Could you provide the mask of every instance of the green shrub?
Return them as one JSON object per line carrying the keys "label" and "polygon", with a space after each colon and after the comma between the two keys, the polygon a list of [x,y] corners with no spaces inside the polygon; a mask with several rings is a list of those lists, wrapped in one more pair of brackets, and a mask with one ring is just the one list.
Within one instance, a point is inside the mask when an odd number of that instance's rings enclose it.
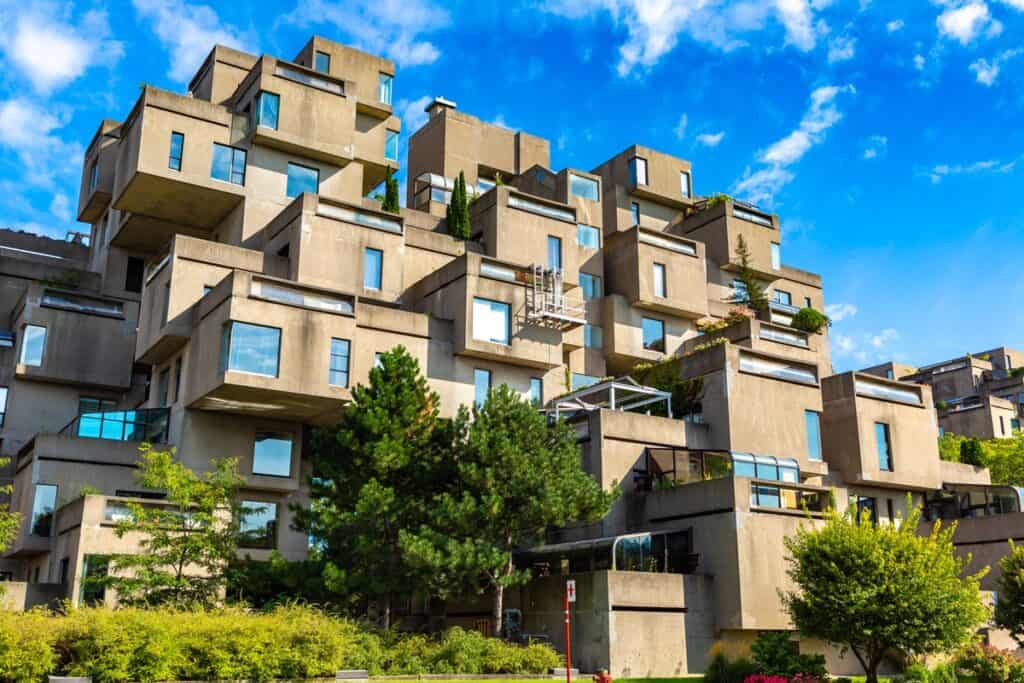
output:
{"label": "green shrub", "polygon": [[792,327],[802,331],[815,334],[831,324],[830,318],[824,314],[811,307],[806,307],[801,309],[793,316],[791,324]]}
{"label": "green shrub", "polygon": [[929,674],[929,683],[958,683],[958,678],[954,664],[947,663],[936,666]]}
{"label": "green shrub", "polygon": [[903,674],[903,679],[904,683],[931,683],[932,680],[931,675],[927,667],[921,664],[915,663],[906,667]]}
{"label": "green shrub", "polygon": [[705,673],[704,683],[743,683],[747,677],[757,673],[756,666],[747,659],[742,658],[731,661],[720,651],[713,656]]}
{"label": "green shrub", "polygon": [[174,620],[168,619],[167,612],[153,612],[135,609],[124,609],[117,612],[101,608],[75,610],[66,617],[50,617],[58,625],[58,649],[62,657],[62,670],[73,676],[90,676],[99,683],[114,681],[144,681],[175,679],[185,661]]}
{"label": "green shrub", "polygon": [[963,650],[957,657],[955,661],[956,670],[976,677],[978,683],[1024,683],[1024,665],[1016,661],[1008,652],[989,646],[975,644]]}
{"label": "green shrub", "polygon": [[55,632],[52,626],[52,618],[40,610],[18,613],[0,610],[0,680],[18,683],[36,683],[55,671],[57,663],[57,656],[54,648]]}
{"label": "green shrub", "polygon": [[781,631],[766,631],[760,633],[751,645],[752,661],[759,674],[788,677],[798,674],[803,674],[818,678],[824,678],[827,674],[824,655],[800,654],[798,642],[793,640],[789,632]]}

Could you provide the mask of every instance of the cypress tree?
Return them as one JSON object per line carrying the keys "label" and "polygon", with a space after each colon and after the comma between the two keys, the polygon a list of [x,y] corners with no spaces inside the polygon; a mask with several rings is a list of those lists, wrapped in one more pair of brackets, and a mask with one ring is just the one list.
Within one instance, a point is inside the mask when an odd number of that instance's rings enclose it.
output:
{"label": "cypress tree", "polygon": [[385,195],[382,204],[382,210],[396,214],[400,213],[398,193],[398,182],[394,175],[394,169],[389,166],[386,171],[385,188]]}
{"label": "cypress tree", "polygon": [[460,171],[453,188],[450,201],[446,213],[446,224],[448,233],[454,237],[465,240],[469,238],[471,233],[468,202],[464,173]]}

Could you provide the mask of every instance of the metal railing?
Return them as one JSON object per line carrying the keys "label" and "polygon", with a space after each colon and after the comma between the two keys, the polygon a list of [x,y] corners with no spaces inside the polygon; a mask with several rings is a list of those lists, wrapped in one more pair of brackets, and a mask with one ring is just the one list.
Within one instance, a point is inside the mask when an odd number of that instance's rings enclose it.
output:
{"label": "metal railing", "polygon": [[829,499],[828,492],[817,488],[795,483],[770,480],[752,479],[750,483],[750,506],[760,508],[770,508],[821,514],[829,505]]}
{"label": "metal railing", "polygon": [[109,411],[82,413],[59,431],[61,435],[83,438],[90,438],[120,441],[136,441],[162,444],[167,442],[170,408]]}

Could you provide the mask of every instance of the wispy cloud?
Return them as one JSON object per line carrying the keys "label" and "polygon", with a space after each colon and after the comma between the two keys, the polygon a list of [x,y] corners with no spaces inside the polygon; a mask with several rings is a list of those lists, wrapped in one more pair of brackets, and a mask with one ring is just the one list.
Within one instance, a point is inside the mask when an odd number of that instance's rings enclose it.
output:
{"label": "wispy cloud", "polygon": [[717,147],[722,141],[726,134],[723,130],[716,133],[706,133],[697,135],[696,140],[700,145],[711,148]]}
{"label": "wispy cloud", "polygon": [[1017,160],[1005,162],[993,159],[989,159],[966,164],[937,164],[927,171],[928,176],[933,184],[941,183],[946,177],[961,175],[973,175],[990,173],[999,174],[1011,172],[1016,166]]}
{"label": "wispy cloud", "polygon": [[983,58],[978,59],[969,65],[969,68],[975,75],[977,82],[989,88],[994,85],[1005,63],[1014,58],[1024,53],[1024,49],[1017,48],[1006,50],[1000,53],[990,61]]}
{"label": "wispy cloud", "polygon": [[892,20],[886,23],[886,29],[888,33],[894,33],[902,30],[905,26],[904,20],[899,19],[895,19],[897,20]]}
{"label": "wispy cloud", "polygon": [[15,153],[18,157],[22,173],[17,180],[28,185],[49,188],[54,185],[55,179],[76,173],[80,170],[83,147],[76,143],[67,143],[57,134],[67,124],[68,116],[62,108],[44,106],[23,98],[13,98],[0,103],[0,145]]}
{"label": "wispy cloud", "polygon": [[882,135],[873,135],[865,142],[862,154],[862,158],[866,160],[874,159],[884,157],[887,150],[888,138]]}
{"label": "wispy cloud", "polygon": [[672,131],[677,139],[682,140],[685,138],[686,132],[688,125],[688,115],[684,112],[680,118],[678,123]]}
{"label": "wispy cloud", "polygon": [[837,36],[829,40],[828,46],[827,61],[831,64],[848,61],[854,58],[856,51],[856,39],[851,37],[841,36]]}
{"label": "wispy cloud", "polygon": [[430,95],[426,95],[412,100],[406,99],[399,100],[395,107],[395,111],[401,118],[406,138],[412,134],[426,123],[428,119],[428,115],[425,109],[433,99]]}
{"label": "wispy cloud", "polygon": [[825,310],[826,315],[830,317],[833,322],[838,322],[853,317],[857,314],[858,310],[856,305],[849,303],[835,303],[826,305]]}

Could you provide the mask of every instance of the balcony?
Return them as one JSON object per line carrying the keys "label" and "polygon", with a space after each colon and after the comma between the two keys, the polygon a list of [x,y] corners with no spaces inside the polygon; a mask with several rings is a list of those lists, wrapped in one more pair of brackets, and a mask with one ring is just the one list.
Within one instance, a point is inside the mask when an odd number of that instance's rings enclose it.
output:
{"label": "balcony", "polygon": [[70,437],[163,444],[167,443],[170,414],[170,408],[147,409],[83,413],[75,418],[58,433]]}
{"label": "balcony", "polygon": [[92,223],[99,219],[111,200],[119,139],[120,135],[118,122],[104,119],[87,150],[85,156],[80,187],[77,219],[82,222]]}
{"label": "balcony", "polygon": [[618,294],[608,294],[601,300],[602,312],[603,348],[610,372],[625,374],[636,364],[642,362],[656,362],[681,351],[685,339],[695,334],[695,327],[690,319],[647,311],[630,305],[626,297]]}
{"label": "balcony", "polygon": [[622,295],[631,306],[660,312],[679,317],[697,319],[708,315],[707,279],[703,244],[676,236],[635,227],[627,231],[613,233],[605,238],[605,275],[608,293]]}
{"label": "balcony", "polygon": [[740,265],[735,251],[742,235],[750,253],[750,265],[758,275],[769,280],[775,280],[782,276],[782,265],[773,261],[773,244],[781,244],[778,216],[765,213],[749,205],[730,199],[725,199],[714,203],[706,202],[697,204],[694,211],[681,222],[669,230],[704,243],[708,259],[724,270],[733,271]]}
{"label": "balcony", "polygon": [[724,328],[687,340],[683,347],[685,353],[693,352],[713,339],[723,338],[735,345],[777,356],[782,356],[803,363],[822,364],[821,352],[824,338],[819,334],[811,334],[786,326],[755,319],[746,318]]}

